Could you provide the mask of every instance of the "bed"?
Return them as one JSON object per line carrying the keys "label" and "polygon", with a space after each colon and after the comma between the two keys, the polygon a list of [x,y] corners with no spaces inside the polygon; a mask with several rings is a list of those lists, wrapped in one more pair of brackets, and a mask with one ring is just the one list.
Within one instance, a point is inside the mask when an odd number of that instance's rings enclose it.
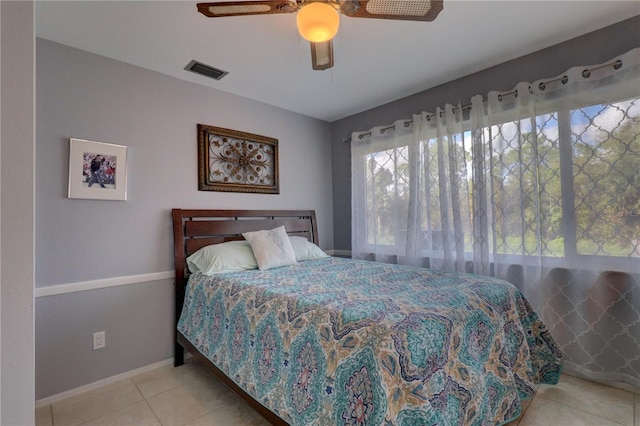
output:
{"label": "bed", "polygon": [[189,274],[185,259],[205,246],[243,240],[242,233],[284,226],[289,237],[302,237],[317,245],[317,225],[314,211],[254,210],[172,210],[176,280],[176,331],[175,366],[183,364],[185,348],[215,376],[275,425],[333,424],[376,425],[466,425],[505,424],[521,415],[521,401],[533,397],[536,383],[557,384],[562,366],[562,356],[551,335],[519,291],[511,284],[494,278],[333,257],[325,257],[267,270],[252,269],[209,276],[199,273]]}

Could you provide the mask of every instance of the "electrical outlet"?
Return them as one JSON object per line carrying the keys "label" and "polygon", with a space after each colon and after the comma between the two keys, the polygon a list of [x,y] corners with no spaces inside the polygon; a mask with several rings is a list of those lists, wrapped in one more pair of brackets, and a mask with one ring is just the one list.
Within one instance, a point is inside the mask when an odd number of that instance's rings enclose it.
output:
{"label": "electrical outlet", "polygon": [[106,345],[105,331],[101,331],[93,334],[93,350],[97,350],[105,347]]}

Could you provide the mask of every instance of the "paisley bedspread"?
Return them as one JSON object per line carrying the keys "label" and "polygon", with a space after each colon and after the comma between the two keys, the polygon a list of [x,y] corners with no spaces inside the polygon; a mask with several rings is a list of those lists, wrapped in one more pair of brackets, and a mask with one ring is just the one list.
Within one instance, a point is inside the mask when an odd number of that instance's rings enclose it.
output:
{"label": "paisley bedspread", "polygon": [[562,355],[545,326],[516,287],[499,279],[339,258],[326,258],[270,270],[227,273],[209,277],[197,273],[190,277],[183,312],[178,325],[179,331],[219,368],[258,401],[292,425],[490,425],[506,423],[521,414],[520,401],[532,397],[536,383],[556,384],[559,378]]}

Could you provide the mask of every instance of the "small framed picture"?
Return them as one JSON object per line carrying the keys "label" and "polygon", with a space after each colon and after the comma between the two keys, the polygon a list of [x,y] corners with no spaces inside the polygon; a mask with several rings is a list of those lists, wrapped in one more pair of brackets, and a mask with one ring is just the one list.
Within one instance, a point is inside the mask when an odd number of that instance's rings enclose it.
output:
{"label": "small framed picture", "polygon": [[70,138],[68,198],[112,200],[127,200],[127,146]]}

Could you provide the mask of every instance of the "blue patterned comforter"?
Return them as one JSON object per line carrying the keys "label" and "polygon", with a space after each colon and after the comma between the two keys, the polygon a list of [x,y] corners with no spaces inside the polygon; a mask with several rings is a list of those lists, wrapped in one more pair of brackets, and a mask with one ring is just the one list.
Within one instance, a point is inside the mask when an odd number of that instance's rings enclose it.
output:
{"label": "blue patterned comforter", "polygon": [[507,423],[521,413],[520,400],[532,397],[536,383],[557,383],[561,368],[561,354],[549,332],[517,288],[502,280],[465,274],[440,273],[432,270],[338,258],[327,258],[270,270],[227,273],[209,277],[196,273],[189,278],[184,308],[178,326],[179,331],[219,368],[258,401],[292,425],[489,425]]}

